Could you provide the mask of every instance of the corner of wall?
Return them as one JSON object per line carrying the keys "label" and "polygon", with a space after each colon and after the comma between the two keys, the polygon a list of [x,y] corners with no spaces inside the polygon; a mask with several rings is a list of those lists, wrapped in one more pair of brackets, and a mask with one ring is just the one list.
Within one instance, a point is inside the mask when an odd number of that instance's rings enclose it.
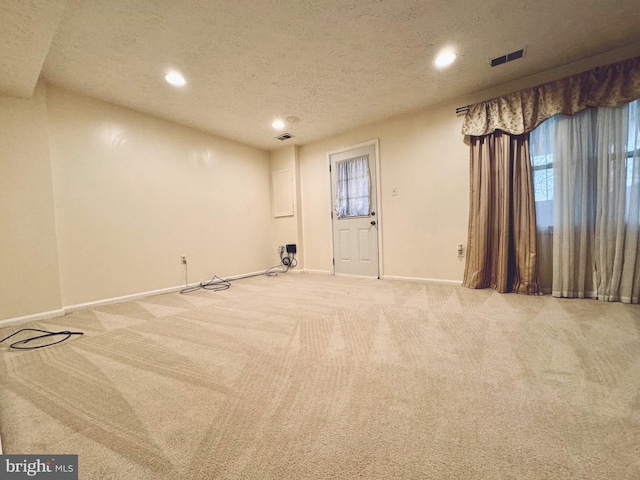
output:
{"label": "corner of wall", "polygon": [[[285,216],[275,216],[272,212],[271,233],[272,243],[274,247],[274,254],[277,246],[291,243],[295,243],[297,247],[296,259],[298,260],[298,269],[304,269],[304,262],[302,230],[302,219],[301,215],[302,207],[302,202],[300,184],[299,146],[292,145],[270,152],[270,170],[272,174],[279,171],[285,170],[289,170],[291,175],[293,214]],[[271,201],[274,202],[274,185],[272,180],[271,186],[272,192]]]}
{"label": "corner of wall", "polygon": [[0,319],[9,319],[60,310],[61,304],[59,265],[48,127],[48,122],[45,85],[39,81],[31,98],[23,99],[0,96],[0,156],[3,160],[0,164],[0,205],[0,230],[4,231],[0,238],[0,270],[3,274],[0,279]]}

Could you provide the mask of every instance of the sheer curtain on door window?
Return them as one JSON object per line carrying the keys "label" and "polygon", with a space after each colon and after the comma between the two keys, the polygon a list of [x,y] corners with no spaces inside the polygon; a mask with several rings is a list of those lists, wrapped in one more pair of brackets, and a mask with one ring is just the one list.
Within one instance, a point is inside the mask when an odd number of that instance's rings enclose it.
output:
{"label": "sheer curtain on door window", "polygon": [[343,161],[337,162],[335,166],[336,170],[337,188],[335,204],[335,208],[338,218],[361,216],[367,216],[370,212],[370,176],[368,159],[368,155]]}

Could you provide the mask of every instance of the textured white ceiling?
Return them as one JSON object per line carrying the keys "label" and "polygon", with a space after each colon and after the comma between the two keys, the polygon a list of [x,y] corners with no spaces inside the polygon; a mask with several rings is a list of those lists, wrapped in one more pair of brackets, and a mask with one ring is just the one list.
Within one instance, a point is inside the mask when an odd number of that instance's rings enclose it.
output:
{"label": "textured white ceiling", "polygon": [[0,0],[0,94],[24,98],[29,98],[32,94],[40,73],[52,39],[56,31],[67,0],[49,0],[35,1],[13,0]]}
{"label": "textured white ceiling", "polygon": [[[535,74],[640,41],[638,0],[539,0],[533,3],[510,0],[463,1],[459,0],[345,0],[341,1],[247,0],[69,0],[61,21],[54,13],[59,2],[21,2],[10,0],[9,5],[41,3],[48,6],[37,19],[24,12],[0,17],[0,27],[7,23],[16,31],[39,29],[42,33],[31,39],[24,35],[0,50],[0,56],[23,58],[31,73],[45,54],[43,75],[48,82],[79,92],[269,150],[293,143],[302,144],[348,129]],[[286,126],[294,138],[283,143],[273,138],[279,134],[270,127],[274,117],[298,116],[300,121]],[[437,51],[450,45],[459,53],[457,63],[439,72],[432,64]],[[489,58],[527,47],[525,58],[491,69]],[[180,90],[165,84],[163,74],[172,67],[184,73],[189,84]],[[24,91],[31,91],[38,74],[23,75]],[[44,40],[51,27],[58,28],[50,47]],[[13,80],[0,71],[0,85]],[[50,18],[42,26],[43,14]]]}

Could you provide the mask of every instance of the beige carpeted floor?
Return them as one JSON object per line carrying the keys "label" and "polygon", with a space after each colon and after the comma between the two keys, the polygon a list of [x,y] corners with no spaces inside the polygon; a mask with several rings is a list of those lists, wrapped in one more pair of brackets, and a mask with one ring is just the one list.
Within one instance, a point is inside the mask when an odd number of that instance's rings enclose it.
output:
{"label": "beige carpeted floor", "polygon": [[[80,329],[85,336],[40,351],[14,352],[0,345],[0,427],[5,453],[78,453],[81,479],[483,479],[640,479],[640,307],[586,300],[566,300],[469,290],[464,287],[298,274],[237,280],[229,291],[163,295],[79,312],[35,325],[50,329]],[[1,338],[20,327],[0,329]]]}

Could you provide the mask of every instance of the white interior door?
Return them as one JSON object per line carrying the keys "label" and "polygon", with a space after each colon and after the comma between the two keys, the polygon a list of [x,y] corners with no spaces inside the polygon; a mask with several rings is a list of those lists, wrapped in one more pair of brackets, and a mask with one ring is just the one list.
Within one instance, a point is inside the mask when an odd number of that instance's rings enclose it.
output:
{"label": "white interior door", "polygon": [[371,144],[346,151],[330,155],[332,191],[332,214],[334,265],[334,273],[339,274],[379,277],[378,252],[378,231],[376,167],[375,145]]}

